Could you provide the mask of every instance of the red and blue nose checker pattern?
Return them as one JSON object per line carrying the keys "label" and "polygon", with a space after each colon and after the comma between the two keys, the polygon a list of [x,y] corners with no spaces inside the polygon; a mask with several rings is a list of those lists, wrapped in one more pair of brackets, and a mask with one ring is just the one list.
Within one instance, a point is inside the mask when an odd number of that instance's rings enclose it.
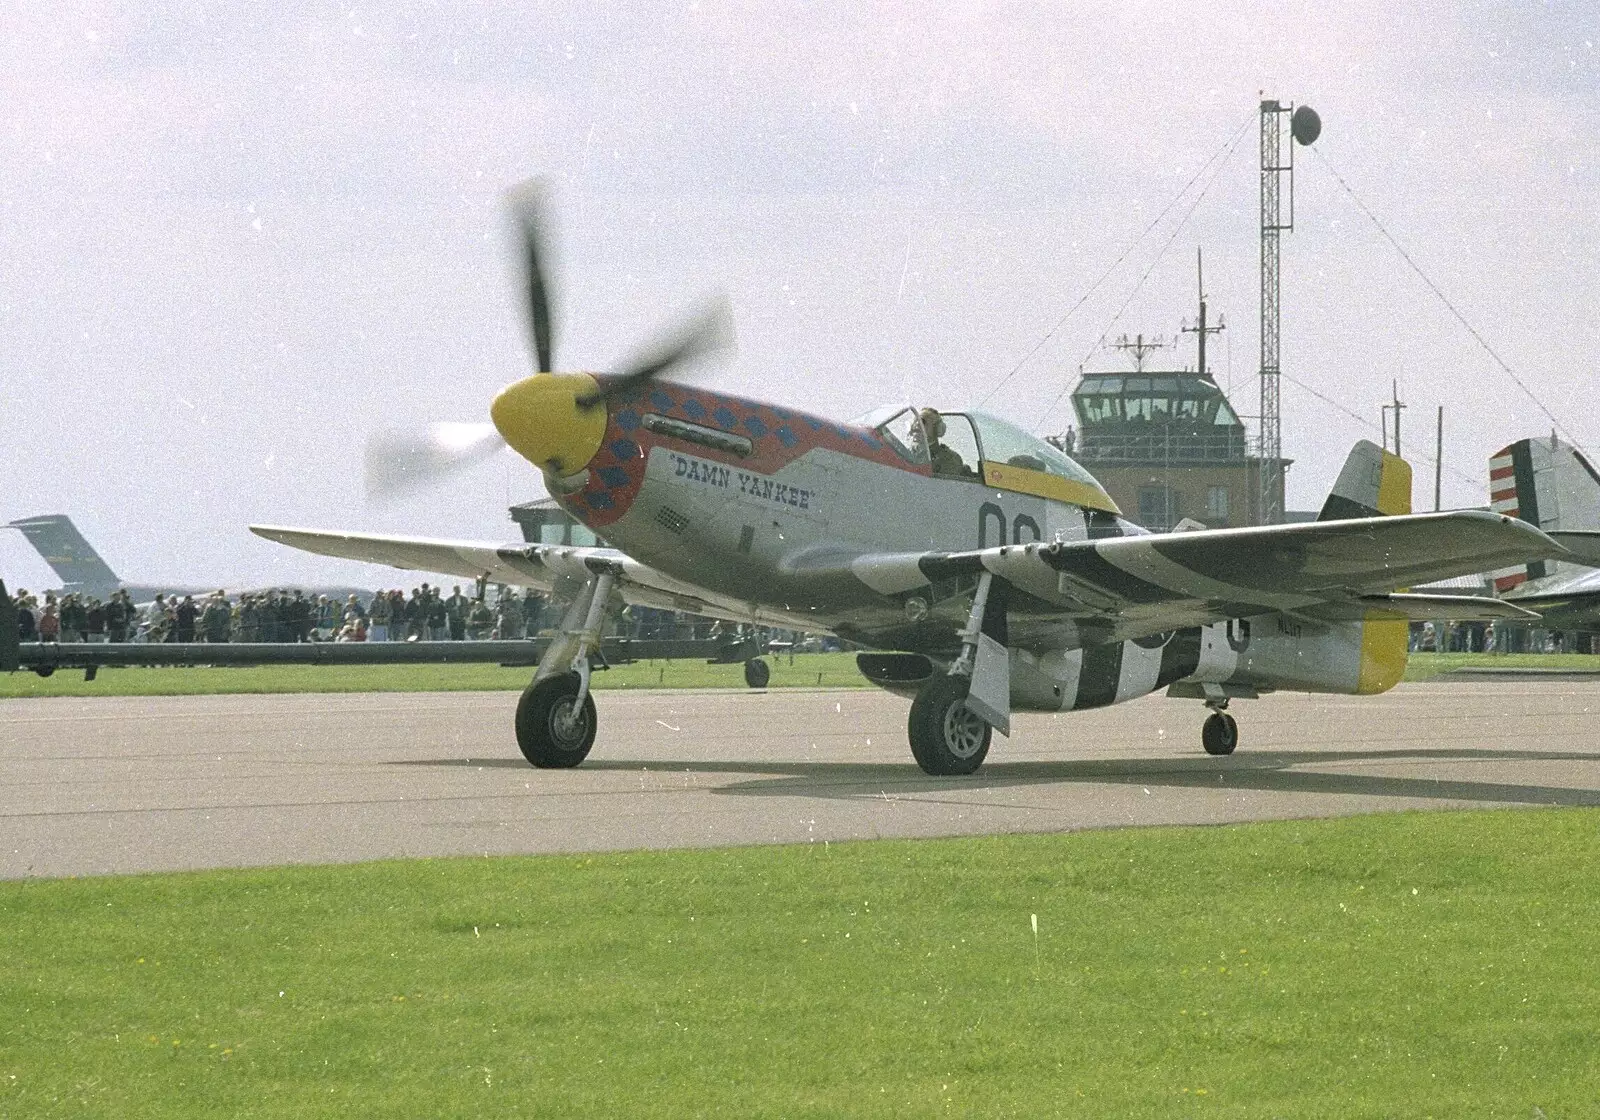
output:
{"label": "red and blue nose checker pattern", "polygon": [[[641,488],[649,449],[658,445],[698,458],[722,463],[739,470],[770,475],[813,449],[825,448],[868,461],[921,474],[930,473],[906,462],[872,430],[832,421],[793,410],[667,382],[657,382],[610,403],[608,421],[601,447],[589,464],[589,479],[583,490],[562,499],[568,511],[596,530],[616,521],[628,510]],[[646,412],[744,436],[752,442],[752,454],[743,457],[648,431],[642,425]]]}

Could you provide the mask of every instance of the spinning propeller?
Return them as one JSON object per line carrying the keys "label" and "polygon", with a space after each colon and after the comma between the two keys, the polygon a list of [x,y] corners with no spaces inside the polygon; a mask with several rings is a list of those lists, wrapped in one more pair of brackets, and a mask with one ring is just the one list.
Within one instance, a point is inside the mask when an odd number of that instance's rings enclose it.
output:
{"label": "spinning propeller", "polygon": [[607,406],[664,374],[733,345],[731,318],[725,300],[718,298],[649,345],[618,370],[598,376],[554,373],[554,329],[543,236],[544,184],[535,179],[514,190],[511,204],[521,233],[530,337],[537,373],[502,390],[492,405],[493,424],[439,423],[419,429],[384,431],[370,440],[366,452],[366,484],[369,498],[391,497],[440,480],[487,458],[508,444],[548,474],[559,477],[579,472],[593,454],[605,429]]}

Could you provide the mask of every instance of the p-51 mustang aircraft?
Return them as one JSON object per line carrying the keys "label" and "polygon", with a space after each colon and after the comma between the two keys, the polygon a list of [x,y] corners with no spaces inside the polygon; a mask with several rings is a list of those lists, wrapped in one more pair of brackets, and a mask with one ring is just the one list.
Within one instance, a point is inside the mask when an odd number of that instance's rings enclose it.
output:
{"label": "p-51 mustang aircraft", "polygon": [[624,602],[837,635],[869,649],[857,659],[868,680],[912,699],[908,727],[911,754],[930,775],[971,774],[985,759],[994,729],[1009,736],[1011,712],[1077,710],[1112,704],[1160,690],[1206,704],[1201,743],[1210,754],[1230,754],[1239,739],[1229,702],[1276,689],[1377,694],[1396,684],[1406,663],[1408,619],[1534,617],[1515,605],[1484,597],[1414,595],[1395,590],[1445,577],[1568,555],[1562,546],[1525,521],[1480,511],[1410,515],[1410,466],[1368,442],[1357,443],[1315,523],[1154,534],[1126,521],[1095,478],[1055,447],[1000,419],[978,413],[891,407],[851,423],[664,380],[662,375],[721,344],[717,321],[704,318],[663,349],[619,374],[553,373],[553,328],[535,208],[521,208],[531,329],[539,372],[504,388],[490,406],[493,426],[508,445],[538,467],[559,505],[614,547],[462,542],[252,525],[261,536],[315,553],[548,589],[568,602],[561,629],[516,708],[516,736],[535,767],[573,767],[588,755],[598,726],[589,677],[604,618]]}

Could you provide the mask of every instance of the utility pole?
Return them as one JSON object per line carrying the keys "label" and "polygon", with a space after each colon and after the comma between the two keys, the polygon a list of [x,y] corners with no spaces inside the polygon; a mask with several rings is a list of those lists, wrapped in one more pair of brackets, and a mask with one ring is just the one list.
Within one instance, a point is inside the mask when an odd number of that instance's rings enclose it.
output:
{"label": "utility pole", "polygon": [[1444,413],[1444,405],[1438,405],[1437,417],[1435,468],[1435,479],[1434,508],[1436,512],[1442,509],[1442,472]]}
{"label": "utility pole", "polygon": [[1195,333],[1197,337],[1197,356],[1198,374],[1202,379],[1211,380],[1206,361],[1207,335],[1221,332],[1225,327],[1225,323],[1219,320],[1216,326],[1207,326],[1207,305],[1203,277],[1203,261],[1202,250],[1197,247],[1197,274],[1199,294],[1199,315],[1197,325],[1181,327],[1182,333]]}
{"label": "utility pole", "polygon": [[1400,420],[1401,410],[1407,406],[1398,397],[1397,381],[1393,381],[1392,386],[1393,399],[1391,403],[1383,404],[1379,410],[1382,415],[1385,451],[1390,450],[1389,441],[1388,414],[1392,411],[1394,415],[1393,444],[1393,453],[1397,456],[1401,455]]}

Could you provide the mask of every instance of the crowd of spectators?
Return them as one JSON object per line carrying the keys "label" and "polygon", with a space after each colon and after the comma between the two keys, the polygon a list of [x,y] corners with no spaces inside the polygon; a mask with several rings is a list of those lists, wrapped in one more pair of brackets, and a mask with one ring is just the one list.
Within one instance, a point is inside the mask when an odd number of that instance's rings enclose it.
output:
{"label": "crowd of spectators", "polygon": [[480,587],[469,597],[456,585],[448,596],[425,582],[407,594],[401,589],[380,590],[368,598],[351,592],[345,600],[288,589],[245,593],[231,598],[222,589],[206,595],[158,594],[149,604],[135,604],[123,589],[104,600],[73,593],[44,592],[43,600],[23,589],[15,595],[21,640],[52,642],[212,642],[417,641],[520,639],[559,624],[559,615],[539,593],[498,586],[492,598]]}

